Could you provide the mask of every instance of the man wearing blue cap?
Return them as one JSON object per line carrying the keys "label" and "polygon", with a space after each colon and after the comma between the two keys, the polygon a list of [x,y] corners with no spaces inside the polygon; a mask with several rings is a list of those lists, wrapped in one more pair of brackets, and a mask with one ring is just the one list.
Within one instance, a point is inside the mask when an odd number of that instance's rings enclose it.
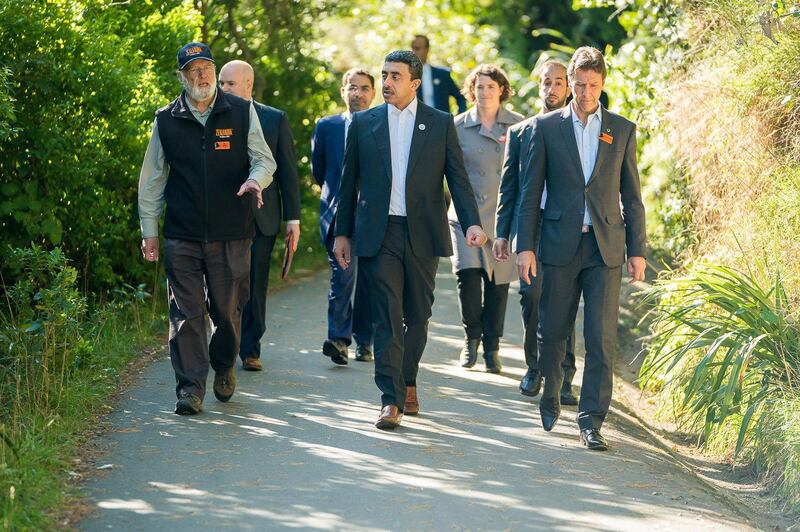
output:
{"label": "man wearing blue cap", "polygon": [[[184,89],[179,97],[157,112],[140,175],[138,201],[142,235],[142,252],[145,260],[153,262],[159,259],[158,221],[166,203],[164,226],[164,264],[168,282],[170,332],[169,337],[170,356],[176,377],[176,413],[192,415],[201,412],[209,366],[215,370],[213,390],[218,400],[226,403],[233,395],[236,381],[234,366],[239,347],[242,308],[249,296],[250,247],[254,232],[252,204],[262,205],[261,190],[271,183],[276,164],[263,135],[253,103],[217,90],[215,66],[209,46],[194,42],[181,47],[177,55],[178,77]],[[208,343],[206,311],[214,323],[214,331]]]}

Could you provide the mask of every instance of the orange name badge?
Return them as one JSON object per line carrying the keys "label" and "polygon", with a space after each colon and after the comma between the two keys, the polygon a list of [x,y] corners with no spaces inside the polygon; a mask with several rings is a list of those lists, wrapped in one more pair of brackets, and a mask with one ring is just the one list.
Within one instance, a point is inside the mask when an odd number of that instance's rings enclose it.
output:
{"label": "orange name badge", "polygon": [[215,141],[215,150],[230,150],[230,142],[228,141]]}
{"label": "orange name badge", "polygon": [[599,140],[611,145],[613,141],[613,137],[607,133],[602,133],[599,138]]}

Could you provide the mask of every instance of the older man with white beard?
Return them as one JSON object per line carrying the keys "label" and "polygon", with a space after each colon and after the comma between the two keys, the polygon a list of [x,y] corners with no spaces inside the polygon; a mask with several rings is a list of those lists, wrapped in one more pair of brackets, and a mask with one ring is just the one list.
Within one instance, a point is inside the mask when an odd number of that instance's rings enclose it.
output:
{"label": "older man with white beard", "polygon": [[[189,43],[180,49],[177,56],[178,76],[184,90],[173,102],[158,110],[140,176],[138,201],[142,235],[142,252],[145,260],[153,262],[159,259],[158,223],[166,202],[164,225],[164,264],[168,282],[170,332],[169,337],[170,355],[176,378],[176,414],[192,415],[201,412],[209,366],[215,370],[213,390],[217,399],[225,403],[233,396],[236,382],[234,364],[239,349],[242,306],[249,298],[250,247],[254,233],[253,204],[262,205],[261,190],[271,183],[276,164],[263,136],[259,120],[251,102],[217,90],[215,64],[210,50],[204,43]],[[206,329],[206,311],[215,327],[209,345]]]}

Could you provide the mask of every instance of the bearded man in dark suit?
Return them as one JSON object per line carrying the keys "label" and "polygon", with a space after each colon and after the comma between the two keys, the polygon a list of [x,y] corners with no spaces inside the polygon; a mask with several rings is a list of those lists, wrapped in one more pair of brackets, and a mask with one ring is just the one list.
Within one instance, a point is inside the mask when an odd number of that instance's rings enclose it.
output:
{"label": "bearded man in dark suit", "polygon": [[395,51],[386,56],[382,71],[384,105],[354,114],[347,139],[338,213],[336,219],[334,252],[341,266],[346,269],[353,255],[357,255],[370,291],[374,331],[375,381],[382,394],[382,409],[375,426],[384,430],[399,426],[403,413],[418,414],[417,379],[419,364],[427,339],[427,328],[434,296],[434,283],[439,257],[452,255],[443,184],[446,178],[460,224],[464,229],[468,245],[481,246],[487,238],[481,227],[477,204],[464,165],[452,116],[419,102],[416,97],[422,74],[422,62],[411,51]]}

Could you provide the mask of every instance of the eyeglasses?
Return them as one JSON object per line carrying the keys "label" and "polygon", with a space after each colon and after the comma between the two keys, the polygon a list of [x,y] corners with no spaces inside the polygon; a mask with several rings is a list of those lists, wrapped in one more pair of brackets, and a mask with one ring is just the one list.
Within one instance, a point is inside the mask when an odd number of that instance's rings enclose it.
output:
{"label": "eyeglasses", "polygon": [[208,65],[204,67],[196,67],[186,70],[187,74],[193,77],[198,77],[202,74],[209,74],[215,71],[215,65]]}

